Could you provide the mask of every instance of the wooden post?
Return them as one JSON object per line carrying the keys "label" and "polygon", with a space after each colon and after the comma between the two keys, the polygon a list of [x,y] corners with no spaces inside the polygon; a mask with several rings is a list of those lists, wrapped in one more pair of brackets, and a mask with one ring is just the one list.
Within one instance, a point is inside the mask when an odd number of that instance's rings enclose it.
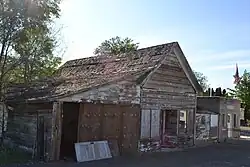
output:
{"label": "wooden post", "polygon": [[63,103],[61,102],[55,102],[53,103],[52,120],[52,143],[51,156],[51,160],[59,160],[60,158],[60,147],[61,143],[62,125],[62,119]]}
{"label": "wooden post", "polygon": [[176,128],[177,138],[179,135],[179,129],[180,115],[180,110],[177,110],[177,130]]}
{"label": "wooden post", "polygon": [[[193,144],[195,147],[196,143],[196,116],[197,110],[196,106],[194,110],[193,108]],[[196,104],[197,104],[197,103],[196,102]]]}

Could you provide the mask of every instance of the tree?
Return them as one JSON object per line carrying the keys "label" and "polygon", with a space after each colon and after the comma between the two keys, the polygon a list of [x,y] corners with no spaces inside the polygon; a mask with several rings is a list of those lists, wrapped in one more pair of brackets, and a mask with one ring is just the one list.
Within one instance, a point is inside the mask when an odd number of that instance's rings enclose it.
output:
{"label": "tree", "polygon": [[235,98],[239,99],[243,104],[244,108],[244,112],[245,120],[250,119],[250,73],[245,70],[239,82],[235,87],[234,89],[229,89],[229,96]]}
{"label": "tree", "polygon": [[121,39],[123,38],[116,36],[118,37],[114,37],[101,43],[101,45],[96,48],[94,52],[95,55],[112,54],[117,55],[123,53],[125,53],[137,50],[139,45],[138,43],[133,43],[135,42],[131,39],[129,38]]}
{"label": "tree", "polygon": [[209,86],[207,77],[203,74],[204,73],[194,71],[194,73],[199,83],[203,89],[203,91],[206,91],[207,90]]}
{"label": "tree", "polygon": [[[27,1],[19,0],[2,0],[0,3],[0,94],[0,101],[4,100],[3,99],[4,91],[11,77],[8,76],[12,74],[13,70],[16,70],[25,60],[27,63],[28,51],[26,55],[23,51],[21,54],[21,46],[24,46],[24,43],[30,42],[30,38],[40,39],[36,36],[34,36],[34,30],[38,29],[42,29],[45,31],[49,31],[51,23],[54,19],[59,17],[59,13],[60,11],[59,6],[60,0],[25,0]],[[28,48],[31,49],[34,45]],[[31,33],[24,33],[26,32],[33,32]]]}
{"label": "tree", "polygon": [[[30,53],[34,51],[33,47],[38,48],[37,42],[33,45],[25,46],[27,43],[31,44],[31,39],[38,39],[34,41],[43,41],[45,46],[44,48],[39,50],[39,52],[43,50],[43,55],[45,55],[45,52],[49,53],[53,48],[49,41],[50,41],[50,37],[46,36],[51,28],[51,24],[56,17],[58,19],[60,10],[59,6],[60,0],[1,0],[0,5],[0,101],[4,101],[4,93],[10,81],[15,80],[14,75],[19,68],[20,70],[23,64],[28,68],[27,62],[35,62],[30,60]],[[3,140],[4,124],[4,119],[2,119],[2,129],[1,144]],[[48,54],[47,60],[52,60],[51,59],[52,54]],[[23,76],[24,80],[28,79],[31,77],[27,75]],[[41,38],[42,34],[43,34],[46,40],[41,40],[44,38]],[[46,61],[46,57],[39,60]],[[4,118],[4,112],[2,112],[2,118]],[[34,58],[35,54],[32,54],[33,58]],[[30,71],[26,69],[25,72]],[[39,67],[39,64],[35,65]],[[44,32],[40,31],[41,30],[44,30]],[[45,42],[47,40],[48,44]],[[37,63],[39,61],[34,61]],[[38,32],[35,31],[40,30]]]}
{"label": "tree", "polygon": [[24,38],[20,39],[23,41],[18,41],[15,50],[22,56],[23,60],[15,71],[12,73],[10,78],[12,82],[23,82],[27,84],[35,80],[43,78],[47,76],[51,76],[55,71],[61,62],[61,56],[53,56],[53,51],[57,44],[55,37],[56,34],[52,34],[49,30],[45,29],[39,27],[37,28],[30,28],[24,31],[23,34]]}

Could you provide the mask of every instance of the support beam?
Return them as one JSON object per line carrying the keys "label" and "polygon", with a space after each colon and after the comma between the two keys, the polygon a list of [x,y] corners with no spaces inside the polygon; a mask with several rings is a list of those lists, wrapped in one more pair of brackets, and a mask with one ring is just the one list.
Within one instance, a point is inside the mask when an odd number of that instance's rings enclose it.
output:
{"label": "support beam", "polygon": [[63,102],[55,102],[53,103],[52,120],[52,136],[51,143],[52,141],[51,156],[51,160],[59,160],[60,158],[60,148],[61,142],[62,126],[62,122],[63,106]]}

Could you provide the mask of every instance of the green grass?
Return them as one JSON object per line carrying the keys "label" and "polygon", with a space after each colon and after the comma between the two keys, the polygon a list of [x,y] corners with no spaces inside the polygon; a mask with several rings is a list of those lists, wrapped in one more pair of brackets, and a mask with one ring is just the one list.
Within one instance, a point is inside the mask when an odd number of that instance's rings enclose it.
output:
{"label": "green grass", "polygon": [[31,155],[22,151],[18,149],[13,149],[2,147],[0,147],[0,166],[3,165],[12,164],[16,164],[29,162],[30,159],[31,161]]}

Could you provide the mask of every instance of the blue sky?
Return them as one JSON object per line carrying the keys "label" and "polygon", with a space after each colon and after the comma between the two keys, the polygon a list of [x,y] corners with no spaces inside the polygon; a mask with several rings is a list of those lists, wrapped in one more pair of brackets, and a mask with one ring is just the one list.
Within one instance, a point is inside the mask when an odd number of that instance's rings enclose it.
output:
{"label": "blue sky", "polygon": [[235,72],[235,64],[238,63],[240,74],[246,69],[250,70],[250,0],[243,0],[239,1],[231,0],[188,0],[97,0],[64,0],[61,6],[62,12],[62,18],[56,23],[64,27],[62,32],[65,45],[67,49],[63,59],[65,61],[73,59],[92,56],[94,50],[101,42],[114,36],[129,37],[140,43],[140,47],[144,47],[161,44],[169,42],[178,41],[192,68],[197,71],[201,72],[208,77],[209,84],[214,87],[220,86],[224,88],[233,87],[233,76]]}

